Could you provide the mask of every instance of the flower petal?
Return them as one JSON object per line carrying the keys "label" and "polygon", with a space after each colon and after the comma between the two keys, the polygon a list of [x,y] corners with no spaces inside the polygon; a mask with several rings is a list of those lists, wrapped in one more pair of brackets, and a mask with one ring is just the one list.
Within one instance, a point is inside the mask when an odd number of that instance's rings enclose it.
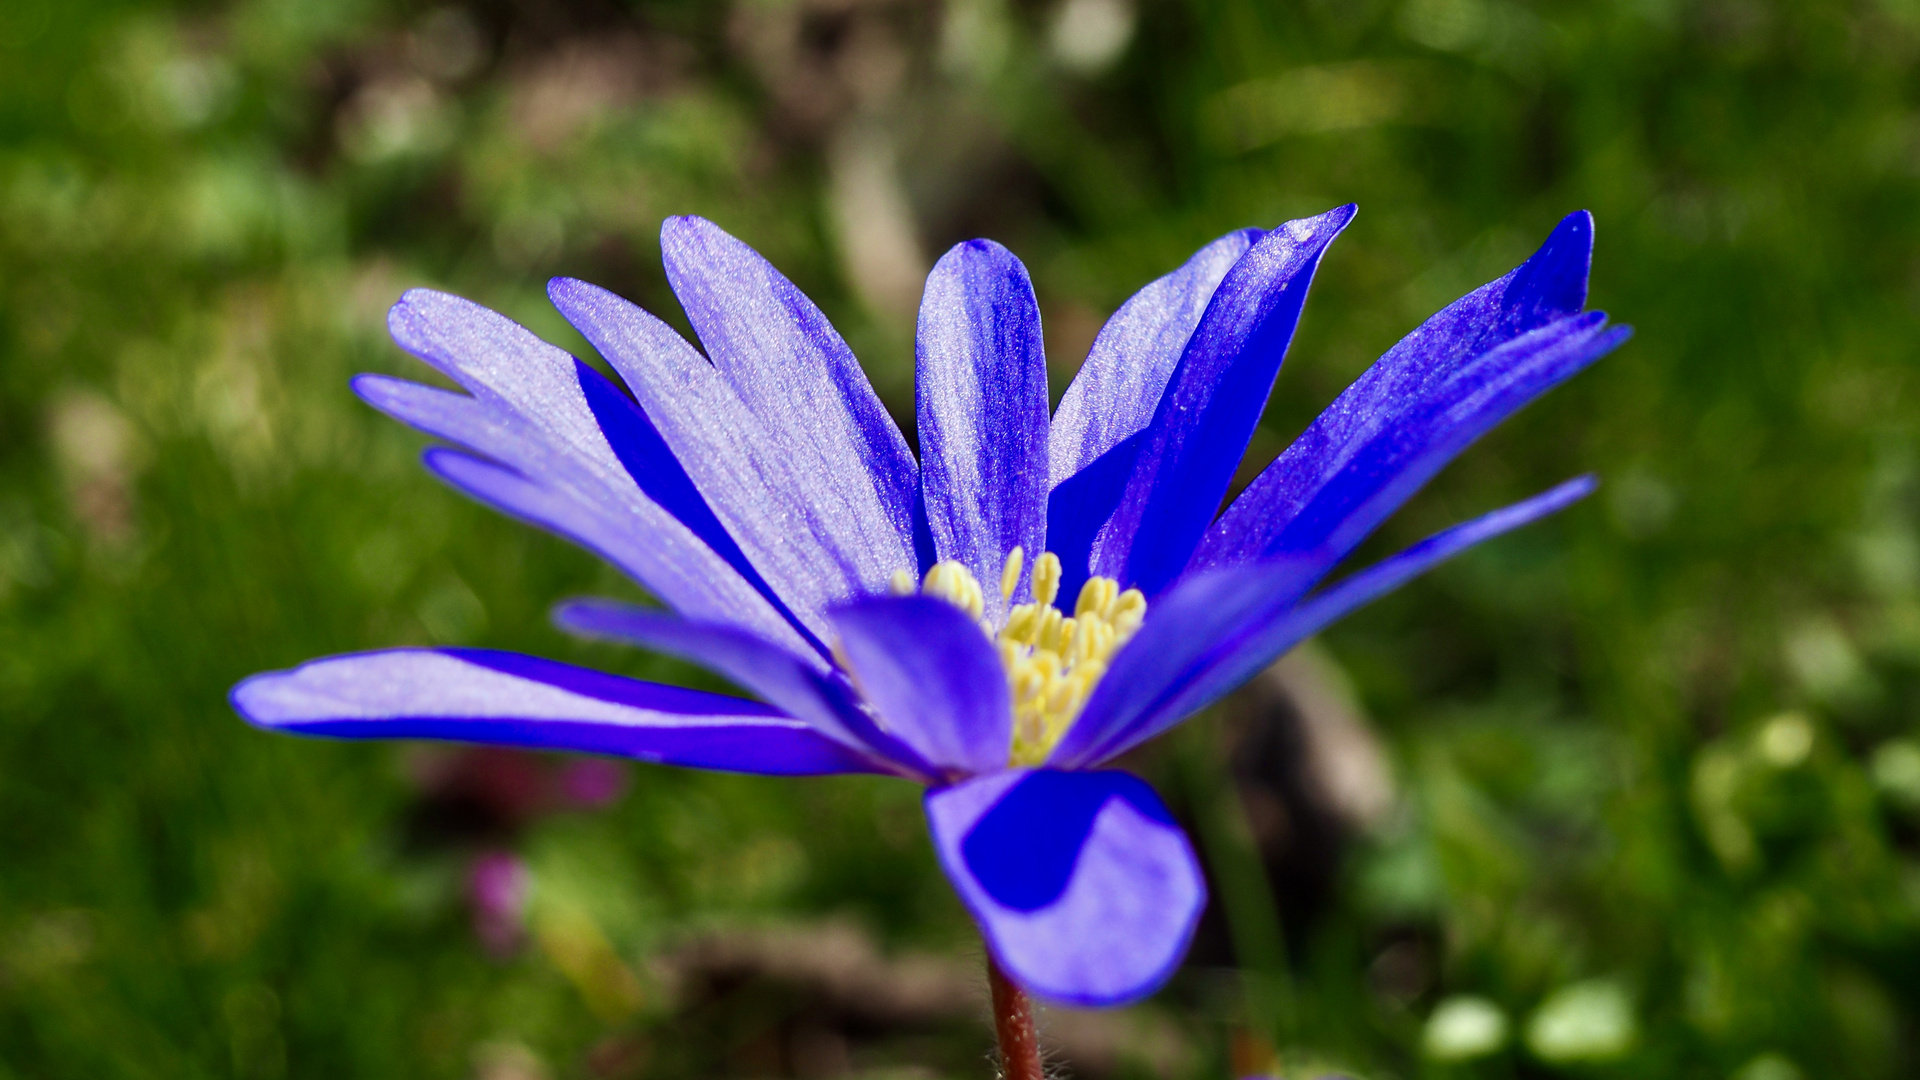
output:
{"label": "flower petal", "polygon": [[719,674],[838,741],[870,750],[876,756],[897,763],[901,772],[926,780],[937,776],[940,771],[899,740],[879,729],[861,706],[851,686],[836,672],[820,673],[806,661],[751,634],[729,626],[694,622],[610,600],[588,599],[563,603],[554,610],[553,619],[560,628],[583,636],[621,641],[675,656]]}
{"label": "flower petal", "polygon": [[1311,492],[1305,504],[1291,510],[1271,504],[1273,497],[1285,498],[1284,481],[1243,494],[1210,532],[1195,560],[1195,568],[1311,553],[1329,570],[1462,450],[1532,400],[1582,370],[1613,349],[1631,333],[1628,328],[1606,326],[1604,312],[1589,312],[1552,323],[1500,346],[1399,413],[1394,423],[1357,448]]}
{"label": "flower petal", "polygon": [[1068,596],[1087,572],[1113,577],[1155,596],[1179,575],[1217,511],[1264,407],[1297,322],[1311,279],[1326,248],[1352,218],[1355,209],[1349,204],[1313,218],[1284,223],[1256,243],[1223,278],[1195,329],[1141,439],[1138,457],[1116,507],[1103,520],[1088,556],[1055,547],[1067,570],[1061,587]]}
{"label": "flower petal", "polygon": [[1004,769],[1011,749],[1012,705],[1004,668],[979,624],[951,602],[927,596],[872,597],[834,609],[831,618],[839,634],[839,650],[863,698],[873,707],[886,731],[903,741],[943,772],[964,774]]}
{"label": "flower petal", "polygon": [[[718,370],[661,320],[606,290],[573,279],[553,279],[548,292],[556,307],[611,363],[633,391],[640,406],[748,560],[811,633],[825,640],[825,608],[848,597],[883,591],[895,571],[916,569],[916,560],[891,527],[869,531],[848,498],[859,493],[836,487],[835,476],[807,468],[785,452],[783,442],[751,411]],[[813,423],[812,417],[796,415],[794,423]]]}
{"label": "flower petal", "polygon": [[1564,219],[1540,250],[1520,267],[1438,312],[1374,364],[1238,497],[1209,532],[1192,562],[1195,568],[1268,558],[1320,548],[1336,562],[1463,448],[1538,395],[1575,374],[1624,339],[1625,329],[1603,330],[1597,312],[1573,320],[1585,300],[1592,245],[1592,217],[1582,211]]}
{"label": "flower petal", "polygon": [[609,754],[657,763],[763,774],[792,775],[887,771],[882,764],[765,705],[752,701],[624,678],[520,654],[476,649],[400,649],[322,658],[288,671],[257,674],[237,685],[230,694],[233,707],[251,723],[267,729],[338,738],[418,738]]}
{"label": "flower petal", "polygon": [[[925,515],[937,558],[962,562],[983,583],[998,583],[1005,557],[1017,545],[1032,559],[1044,550],[1049,469],[1047,443],[1048,411],[1047,381],[1039,312],[1025,267],[1007,249],[991,241],[977,240],[957,245],[939,260],[927,279],[916,334],[916,399]],[[991,586],[985,596],[988,619],[998,622],[1007,605]],[[1026,600],[1030,585],[1023,581],[1013,599]]]}
{"label": "flower petal", "polygon": [[1579,477],[1533,497],[1448,529],[1345,579],[1301,603],[1300,597],[1318,576],[1320,561],[1312,556],[1217,568],[1190,574],[1156,603],[1143,627],[1120,652],[1083,711],[1049,757],[1050,767],[1087,768],[1112,758],[1162,732],[1233,690],[1302,640],[1364,604],[1396,588],[1462,550],[1557,511],[1591,493],[1597,485],[1592,477]]}
{"label": "flower petal", "polygon": [[935,848],[942,865],[981,928],[996,959],[1022,986],[1046,999],[1076,1005],[1114,1005],[1144,997],[1165,981],[1184,955],[1206,898],[1205,884],[1188,841],[1149,785],[1123,772],[1019,771],[1000,772],[929,792],[926,807]]}
{"label": "flower petal", "polygon": [[458,297],[417,288],[405,294],[389,313],[389,327],[396,343],[461,384],[471,397],[380,376],[360,376],[353,388],[374,407],[425,432],[455,441],[503,465],[486,474],[501,481],[487,490],[469,485],[468,493],[595,549],[669,605],[694,618],[736,622],[784,645],[806,649],[808,642],[774,602],[670,457],[661,453],[653,427],[599,374],[504,317]]}
{"label": "flower petal", "polygon": [[902,565],[913,566],[913,507],[918,495],[918,466],[896,424],[884,408],[850,349],[814,303],[755,250],[701,217],[675,217],[662,225],[662,248],[669,281],[713,363],[799,471],[819,475],[840,497],[848,528],[883,537],[890,533],[901,550]]}
{"label": "flower petal", "polygon": [[1142,288],[1107,320],[1053,415],[1049,429],[1050,481],[1055,488],[1125,439],[1149,426],[1166,385],[1213,293],[1229,270],[1264,233],[1257,229],[1242,229],[1228,234],[1203,247],[1176,270]]}

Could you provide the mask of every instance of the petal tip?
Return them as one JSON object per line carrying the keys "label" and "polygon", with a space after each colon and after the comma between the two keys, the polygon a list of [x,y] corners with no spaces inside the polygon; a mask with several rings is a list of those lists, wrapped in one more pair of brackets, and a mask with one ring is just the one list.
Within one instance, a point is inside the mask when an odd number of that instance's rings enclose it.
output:
{"label": "petal tip", "polygon": [[661,223],[660,240],[662,252],[670,274],[674,272],[685,258],[692,256],[701,248],[716,246],[752,249],[748,245],[709,219],[696,215],[676,215],[665,218]]}
{"label": "petal tip", "polygon": [[487,308],[454,294],[423,287],[416,287],[407,290],[389,309],[387,323],[390,336],[406,351],[422,357],[434,346],[432,340],[436,323],[447,320],[478,315],[499,317]]}
{"label": "petal tip", "polygon": [[943,269],[950,272],[968,265],[998,267],[1025,275],[1024,265],[1008,248],[996,241],[986,238],[975,238],[957,243],[941,256],[934,267],[933,275],[938,275]]}
{"label": "petal tip", "polygon": [[1263,244],[1277,244],[1286,247],[1302,245],[1312,249],[1312,257],[1316,260],[1332,242],[1350,224],[1357,212],[1357,203],[1347,203],[1316,215],[1286,221],[1267,233],[1257,242]]}
{"label": "petal tip", "polygon": [[458,469],[457,465],[451,464],[452,459],[469,459],[470,456],[447,447],[439,446],[430,446],[421,451],[421,464],[430,472],[443,479],[453,480],[448,468]]}
{"label": "petal tip", "polygon": [[1333,208],[1320,214],[1299,220],[1297,224],[1302,227],[1303,231],[1311,235],[1318,234],[1324,230],[1329,230],[1336,235],[1347,227],[1358,213],[1358,204],[1350,202]]}
{"label": "petal tip", "polygon": [[1587,473],[1570,479],[1561,485],[1569,502],[1584,498],[1594,493],[1600,485],[1600,477],[1594,473]]}
{"label": "petal tip", "polygon": [[1594,244],[1594,220],[1590,211],[1582,209],[1570,213],[1557,224],[1543,247],[1549,250],[1564,251],[1562,258],[1579,261],[1585,264],[1590,263]]}
{"label": "petal tip", "polygon": [[276,718],[272,700],[275,690],[281,688],[299,669],[288,671],[270,671],[253,674],[235,684],[229,691],[227,697],[230,706],[248,725],[265,730],[281,730],[288,725],[284,717]]}
{"label": "petal tip", "polygon": [[564,276],[550,279],[547,286],[549,300],[571,322],[573,313],[588,305],[605,302],[627,302],[610,290],[583,279]]}
{"label": "petal tip", "polygon": [[349,390],[364,402],[377,408],[386,396],[385,392],[389,384],[403,381],[392,377],[374,373],[360,373],[351,377],[348,381]]}
{"label": "petal tip", "polygon": [[442,446],[430,446],[423,450],[421,456],[422,466],[433,476],[462,493],[485,502],[489,499],[478,490],[487,477],[509,477],[525,482],[524,475],[509,467],[454,448]]}
{"label": "petal tip", "polygon": [[700,215],[685,214],[683,215],[671,215],[663,219],[661,229],[663,237],[682,233],[698,231],[723,231],[714,222]]}
{"label": "petal tip", "polygon": [[427,290],[417,289],[409,290],[391,305],[387,314],[386,323],[390,336],[405,349],[414,336],[422,317],[418,309],[417,298]]}
{"label": "petal tip", "polygon": [[577,597],[560,601],[553,606],[549,613],[550,622],[558,629],[577,636],[596,638],[606,638],[602,625],[606,616],[626,613],[633,610],[630,606],[608,599],[593,597]]}
{"label": "petal tip", "polygon": [[397,315],[411,314],[424,317],[430,314],[430,309],[457,306],[480,306],[455,294],[431,288],[416,286],[403,292],[389,310],[390,320]]}
{"label": "petal tip", "polygon": [[233,685],[228,691],[227,700],[230,707],[244,719],[252,724],[253,720],[248,702],[253,695],[254,684],[261,678],[261,673],[248,677]]}

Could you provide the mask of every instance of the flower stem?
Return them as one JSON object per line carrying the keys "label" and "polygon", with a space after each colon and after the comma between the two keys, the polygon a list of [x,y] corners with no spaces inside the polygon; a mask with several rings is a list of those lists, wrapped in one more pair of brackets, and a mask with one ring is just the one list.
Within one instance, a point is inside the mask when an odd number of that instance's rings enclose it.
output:
{"label": "flower stem", "polygon": [[1044,1080],[1041,1058],[1031,1002],[1026,993],[1007,975],[989,951],[987,965],[1003,1080]]}

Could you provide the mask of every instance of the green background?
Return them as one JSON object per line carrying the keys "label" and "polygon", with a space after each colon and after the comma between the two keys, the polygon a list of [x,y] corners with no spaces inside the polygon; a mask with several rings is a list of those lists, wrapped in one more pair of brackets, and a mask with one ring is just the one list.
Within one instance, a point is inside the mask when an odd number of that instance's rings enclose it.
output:
{"label": "green background", "polygon": [[[913,276],[951,242],[988,234],[1027,261],[1046,315],[1057,395],[1103,314],[1214,235],[1358,202],[1361,215],[1329,253],[1252,455],[1257,466],[1424,315],[1522,259],[1565,212],[1588,207],[1599,222],[1592,302],[1638,330],[1629,345],[1471,450],[1385,528],[1367,556],[1590,469],[1602,492],[1559,518],[1466,556],[1324,635],[1387,751],[1394,806],[1350,838],[1311,915],[1276,917],[1243,808],[1221,797],[1220,721],[1203,717],[1137,762],[1199,828],[1239,958],[1217,946],[1119,1025],[1110,1061],[1064,1061],[1081,1075],[1284,1076],[1894,1078],[1920,1070],[1920,385],[1920,4],[1879,2],[1391,0],[1052,2],[482,0],[448,7],[360,0],[153,4],[15,0],[0,5],[0,1077],[988,1076],[976,1017],[850,1027],[806,989],[767,975],[696,993],[669,977],[689,941],[834,925],[884,956],[977,964],[978,943],[927,852],[914,789],[881,781],[729,778],[636,766],[612,808],[434,828],[431,755],[266,736],[242,725],[223,700],[239,677],[326,653],[422,642],[505,647],[703,686],[697,672],[557,634],[544,613],[562,595],[632,590],[586,554],[460,499],[416,467],[424,440],[362,407],[344,387],[354,371],[425,374],[384,337],[383,310],[407,286],[449,287],[584,351],[543,299],[545,278],[564,273],[609,285],[685,328],[659,267],[657,225],[669,213],[703,213],[761,250],[826,308],[897,415],[910,414]],[[532,867],[534,934],[504,959],[476,942],[460,884],[475,851],[500,848]],[[1475,1056],[1431,1017],[1466,994],[1509,1029]]]}

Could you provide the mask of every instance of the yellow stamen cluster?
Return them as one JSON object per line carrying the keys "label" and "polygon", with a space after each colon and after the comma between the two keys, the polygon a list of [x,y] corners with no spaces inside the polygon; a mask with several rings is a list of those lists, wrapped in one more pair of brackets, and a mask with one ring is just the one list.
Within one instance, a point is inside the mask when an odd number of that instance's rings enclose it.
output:
{"label": "yellow stamen cluster", "polygon": [[[1076,718],[1115,654],[1141,626],[1146,608],[1145,596],[1137,589],[1121,590],[1113,578],[1093,577],[1082,587],[1071,617],[1055,607],[1063,570],[1057,556],[1047,551],[1034,560],[1031,572],[1033,602],[1012,606],[997,634],[990,625],[982,628],[993,638],[1008,678],[1016,720],[1009,762],[1015,766],[1040,764]],[[975,576],[959,562],[943,561],[929,570],[918,591],[945,599],[980,619],[984,610],[984,591]],[[999,581],[1002,598],[1009,601],[1018,589],[1025,565],[1025,552],[1017,546],[1008,556]],[[910,573],[895,573],[891,590],[904,596],[916,590]]]}

